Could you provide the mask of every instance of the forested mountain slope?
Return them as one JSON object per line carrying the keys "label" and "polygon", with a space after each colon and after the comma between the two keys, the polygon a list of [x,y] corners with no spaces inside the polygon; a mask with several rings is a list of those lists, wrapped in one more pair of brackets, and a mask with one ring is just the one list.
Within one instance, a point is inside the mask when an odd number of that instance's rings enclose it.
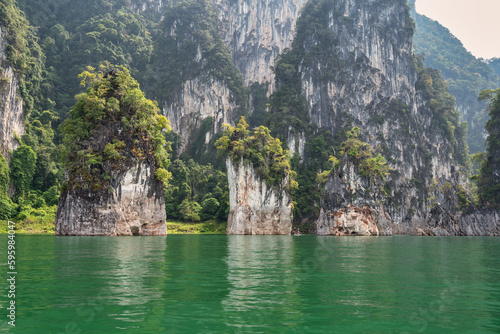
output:
{"label": "forested mountain slope", "polygon": [[445,80],[449,83],[449,91],[455,98],[458,111],[463,115],[463,120],[468,122],[468,142],[471,153],[485,150],[484,146],[485,136],[484,126],[488,118],[485,101],[478,101],[479,93],[485,89],[494,89],[500,86],[500,78],[493,68],[494,62],[489,64],[485,60],[474,57],[450,31],[437,22],[413,11],[413,16],[416,23],[416,29],[414,39],[415,53],[425,55],[424,65],[441,71]]}
{"label": "forested mountain slope", "polygon": [[[454,217],[457,208],[472,211],[475,195],[466,177],[469,166],[465,124],[461,120],[443,77],[450,82],[450,91],[464,100],[456,99],[472,135],[468,140],[474,150],[479,150],[485,105],[475,102],[480,90],[498,84],[498,78],[488,65],[461,51],[461,44],[431,21],[417,16],[416,51],[429,42],[426,61],[442,67],[443,76],[438,70],[426,68],[421,58],[413,54],[415,26],[405,0],[238,0],[163,1],[158,0],[61,0],[46,1],[10,0],[2,10],[2,27],[10,28],[27,42],[13,44],[20,60],[10,65],[19,78],[19,91],[24,103],[26,135],[21,132],[8,175],[12,180],[13,203],[6,201],[9,210],[5,216],[21,220],[57,203],[58,189],[64,182],[64,169],[59,162],[65,150],[59,126],[69,116],[77,95],[83,91],[79,76],[89,65],[95,68],[106,62],[128,68],[148,99],[157,100],[160,111],[170,120],[173,132],[164,135],[172,144],[171,181],[165,192],[167,216],[191,221],[228,218],[228,186],[223,157],[216,155],[214,143],[220,137],[223,123],[234,123],[245,115],[251,126],[266,125],[291,153],[291,167],[297,174],[298,188],[293,190],[295,227],[315,232],[318,216],[349,205],[377,207],[381,233],[412,233],[438,221],[445,221],[440,228],[451,233],[442,213]],[[361,175],[343,184],[350,195],[332,204],[333,193],[330,187],[339,168]],[[445,53],[433,45],[448,45]]]}

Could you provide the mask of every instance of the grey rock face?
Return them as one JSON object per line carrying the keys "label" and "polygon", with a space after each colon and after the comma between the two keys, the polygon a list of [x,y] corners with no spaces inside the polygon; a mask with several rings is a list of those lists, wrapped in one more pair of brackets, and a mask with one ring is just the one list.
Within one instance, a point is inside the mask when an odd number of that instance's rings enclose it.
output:
{"label": "grey rock face", "polygon": [[[380,186],[360,177],[354,167],[344,160],[340,166],[344,177],[332,174],[325,187],[320,217],[317,222],[318,234],[334,234],[345,225],[345,215],[354,210],[360,218],[349,217],[358,221],[368,220],[376,223],[379,234],[478,235],[496,234],[498,222],[494,214],[480,213],[465,215],[457,211],[458,203],[457,193],[466,183],[452,155],[451,143],[433,123],[433,114],[428,101],[416,87],[417,75],[413,61],[412,32],[408,10],[402,1],[360,1],[344,0],[335,2],[331,9],[329,26],[339,40],[334,49],[344,64],[342,79],[320,80],[323,65],[319,62],[302,69],[302,89],[308,103],[311,120],[319,128],[327,129],[334,133],[339,130],[343,118],[352,119],[352,124],[361,127],[363,135],[362,139],[384,154],[393,169],[386,185],[387,195],[380,196]],[[374,233],[374,227],[367,230],[363,224],[350,222],[349,231]]]}
{"label": "grey rock face", "polygon": [[391,216],[384,209],[385,196],[380,192],[380,185],[371,183],[368,178],[360,176],[356,165],[345,157],[339,167],[332,174],[326,184],[322,201],[320,217],[317,222],[317,235],[351,235],[380,236],[398,234],[428,236],[500,236],[500,214],[492,210],[476,210],[471,213],[465,213],[456,209],[456,194],[453,187],[443,191],[438,191],[439,196],[435,200],[434,206],[424,219],[413,218],[400,222],[392,222]]}
{"label": "grey rock face", "polygon": [[499,213],[491,210],[477,210],[471,213],[465,214],[461,212],[453,211],[446,211],[442,206],[437,206],[431,210],[426,223],[416,229],[418,230],[412,234],[439,236],[500,236],[500,222]]}
{"label": "grey rock face", "polygon": [[162,0],[131,0],[129,6],[130,10],[137,12],[145,12],[150,11],[157,12],[161,12],[164,5],[164,1]]}
{"label": "grey rock face", "polygon": [[124,172],[112,176],[111,188],[107,191],[97,193],[88,191],[76,190],[65,191],[61,196],[56,216],[56,235],[65,236],[71,235],[90,236],[104,236],[151,235],[162,236],[167,235],[165,206],[164,201],[163,188],[160,182],[156,180],[154,173],[154,166],[144,161]]}
{"label": "grey rock face", "polygon": [[291,46],[294,35],[295,24],[300,12],[301,7],[305,4],[307,0],[214,0],[215,7],[218,11],[221,29],[225,43],[231,51],[233,60],[235,64],[244,76],[246,85],[256,82],[260,83],[271,82],[270,91],[274,86],[274,76],[271,68],[274,64],[275,58],[287,48]]}
{"label": "grey rock face", "polygon": [[265,181],[257,175],[253,167],[247,163],[244,163],[242,159],[236,167],[228,157],[226,162],[228,173],[230,205],[230,210],[228,219],[227,234],[238,235],[289,235],[291,232],[293,215],[292,208],[292,200],[289,193],[285,190],[285,186],[289,181],[285,178],[280,189],[275,189],[267,185]]}
{"label": "grey rock face", "polygon": [[[362,128],[362,138],[388,159],[395,172],[388,178],[389,186],[388,200],[383,199],[384,212],[396,223],[416,218],[423,219],[428,211],[424,189],[431,179],[451,178],[453,161],[450,145],[440,132],[433,130],[432,113],[427,103],[416,89],[417,75],[413,57],[411,19],[403,1],[333,1],[328,13],[329,25],[337,40],[334,46],[334,53],[343,63],[333,78],[323,79],[324,65],[319,60],[301,69],[302,91],[307,101],[311,122],[321,129],[328,130],[334,135],[343,130],[345,123]],[[418,213],[410,218],[409,209]],[[415,180],[425,183],[417,188]]]}
{"label": "grey rock face", "polygon": [[325,186],[324,195],[322,199],[320,216],[317,222],[317,234],[320,235],[392,235],[392,224],[391,217],[385,211],[383,204],[384,197],[381,192],[381,183],[375,184],[371,182],[369,178],[360,176],[357,165],[351,159],[344,157],[337,169],[333,171]]}
{"label": "grey rock face", "polygon": [[[388,179],[390,186],[387,198],[377,198],[379,205],[373,205],[372,194],[379,192],[370,185],[366,185],[370,195],[359,193],[358,201],[369,201],[361,204],[376,208],[383,204],[383,216],[396,224],[414,219],[423,219],[428,211],[426,195],[423,190],[432,179],[451,179],[453,161],[450,145],[440,132],[432,130],[432,112],[423,98],[416,89],[417,74],[413,59],[411,19],[403,1],[355,1],[345,0],[334,2],[329,13],[329,25],[338,40],[334,51],[343,62],[341,77],[321,81],[322,64],[318,62],[302,69],[302,89],[308,103],[311,120],[318,128],[327,129],[334,134],[342,129],[343,120],[350,119],[352,126],[359,126],[362,130],[362,139],[391,159],[390,164],[394,171]],[[325,197],[329,195],[333,188],[326,186]],[[417,188],[415,179],[425,184]],[[339,207],[348,207],[348,201]]]}
{"label": "grey rock face", "polygon": [[223,83],[211,77],[207,78],[197,78],[186,81],[183,85],[182,89],[178,90],[172,101],[166,104],[163,109],[163,113],[171,121],[172,130],[180,135],[182,145],[181,150],[183,150],[188,143],[190,135],[201,127],[202,122],[208,118],[212,118],[212,124],[209,131],[203,134],[206,139],[206,143],[210,142],[214,134],[220,130],[223,123],[232,123],[235,112],[238,107],[234,102],[232,98],[232,94],[227,86]]}
{"label": "grey rock face", "polygon": [[18,90],[18,86],[20,78],[14,71],[12,67],[5,65],[6,57],[6,52],[7,42],[4,30],[0,26],[0,153],[9,161],[11,152],[19,147],[19,143],[15,137],[21,137],[25,132],[25,117],[23,109],[23,101]]}
{"label": "grey rock face", "polygon": [[[231,52],[233,62],[243,75],[244,82],[247,86],[254,82],[263,83],[269,82],[269,94],[274,88],[274,75],[271,69],[275,59],[284,49],[289,47],[293,39],[296,19],[305,0],[213,0],[212,4],[219,17],[219,29],[224,42]],[[169,119],[173,130],[181,136],[182,150],[189,144],[190,135],[198,130],[204,120],[210,117],[213,119],[211,129],[204,134],[207,143],[212,139],[214,134],[220,132],[222,123],[233,123],[236,119],[236,113],[240,106],[235,103],[233,94],[227,85],[209,74],[204,73],[200,76],[186,81],[176,90],[175,95],[168,101],[161,101],[164,115]],[[152,1],[144,1],[141,7],[147,7],[158,2]],[[206,62],[200,51],[196,60],[201,63]],[[166,34],[175,35],[175,26]],[[135,7],[140,8],[139,3]]]}

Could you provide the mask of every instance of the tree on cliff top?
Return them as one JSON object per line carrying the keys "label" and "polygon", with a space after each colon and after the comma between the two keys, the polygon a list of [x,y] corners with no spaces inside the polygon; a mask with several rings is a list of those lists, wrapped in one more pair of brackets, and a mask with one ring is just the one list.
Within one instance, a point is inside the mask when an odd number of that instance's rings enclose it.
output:
{"label": "tree on cliff top", "polygon": [[65,147],[64,158],[69,175],[68,186],[73,189],[80,188],[96,191],[106,189],[109,183],[111,171],[124,171],[139,161],[146,160],[154,164],[156,170],[155,177],[166,185],[171,176],[167,169],[170,162],[168,153],[169,145],[164,136],[164,131],[170,131],[170,123],[165,117],[158,114],[157,103],[145,98],[136,80],[132,78],[129,71],[123,67],[117,67],[107,64],[102,66],[97,70],[91,67],[79,75],[82,79],[81,85],[88,87],[86,92],[76,96],[77,102],[71,110],[71,115],[61,126],[61,130]]}
{"label": "tree on cliff top", "polygon": [[220,153],[226,153],[234,164],[238,164],[241,158],[252,163],[258,175],[264,179],[268,185],[280,186],[285,177],[290,176],[289,189],[297,188],[297,183],[295,180],[296,173],[291,170],[289,154],[287,150],[283,150],[280,140],[271,136],[268,128],[261,126],[257,128],[251,133],[248,129],[248,124],[243,116],[242,117],[236,127],[226,124],[223,125],[224,129],[223,135],[216,143],[216,147]]}
{"label": "tree on cliff top", "polygon": [[481,200],[483,204],[489,207],[500,207],[500,89],[495,90],[486,90],[481,93],[479,99],[482,100],[490,100],[489,113],[490,118],[486,124],[486,129],[489,135],[486,142],[487,149],[486,158],[481,168],[479,176],[479,187]]}

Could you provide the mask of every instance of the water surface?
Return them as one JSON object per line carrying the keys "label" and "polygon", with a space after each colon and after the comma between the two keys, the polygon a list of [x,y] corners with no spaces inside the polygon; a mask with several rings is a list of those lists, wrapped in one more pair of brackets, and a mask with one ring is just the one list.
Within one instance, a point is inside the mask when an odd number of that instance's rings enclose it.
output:
{"label": "water surface", "polygon": [[[6,325],[7,285],[2,278],[0,297],[0,332],[25,333],[406,333],[500,333],[500,238],[334,237],[300,236],[190,236],[174,235],[166,237],[63,237],[18,235],[17,240],[17,318],[15,330]],[[6,235],[0,235],[1,278],[6,276]]]}

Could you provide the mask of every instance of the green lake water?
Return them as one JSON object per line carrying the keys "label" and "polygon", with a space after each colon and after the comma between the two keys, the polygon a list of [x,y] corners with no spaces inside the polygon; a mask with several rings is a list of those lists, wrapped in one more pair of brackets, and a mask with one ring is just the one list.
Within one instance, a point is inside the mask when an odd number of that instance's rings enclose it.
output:
{"label": "green lake water", "polygon": [[500,238],[334,237],[300,236],[223,236],[113,237],[65,237],[17,235],[16,328],[7,326],[6,235],[0,235],[1,290],[0,303],[0,332],[23,333],[396,333],[500,333]]}

